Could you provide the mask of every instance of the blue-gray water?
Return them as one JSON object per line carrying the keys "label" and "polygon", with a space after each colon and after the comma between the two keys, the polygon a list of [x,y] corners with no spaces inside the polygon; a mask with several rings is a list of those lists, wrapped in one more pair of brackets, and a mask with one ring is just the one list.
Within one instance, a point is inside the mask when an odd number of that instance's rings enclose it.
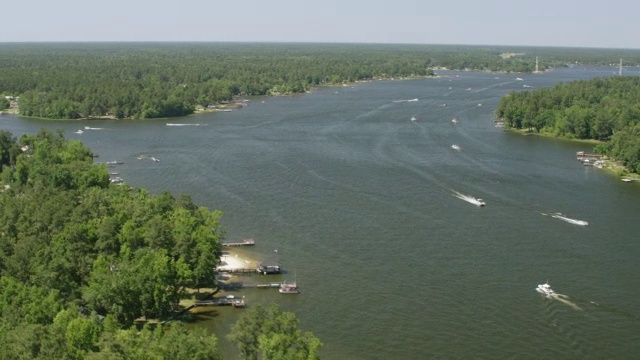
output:
{"label": "blue-gray water", "polygon": [[[128,183],[158,192],[189,193],[199,204],[225,212],[221,222],[230,239],[255,238],[257,247],[243,251],[254,258],[272,258],[276,248],[288,273],[279,279],[296,279],[303,290],[299,296],[281,295],[273,290],[242,290],[249,304],[278,302],[284,310],[294,311],[301,320],[301,329],[314,332],[325,344],[321,354],[325,359],[520,358],[632,358],[640,355],[640,311],[636,305],[640,296],[640,201],[640,184],[623,182],[601,170],[580,165],[574,152],[591,148],[585,144],[507,133],[493,126],[493,113],[499,98],[509,91],[552,86],[555,82],[615,75],[616,69],[574,67],[532,76],[465,72],[442,72],[452,78],[373,82],[344,87],[322,89],[300,96],[253,99],[245,108],[226,113],[211,113],[170,120],[104,121],[44,121],[2,115],[0,128],[19,135],[43,128],[64,129],[68,138],[79,139],[100,155],[99,161],[120,160],[126,163],[115,168]],[[242,310],[218,309],[201,325],[211,329],[222,338]],[[533,288],[547,280],[557,292],[568,295],[570,303],[542,298]],[[558,212],[590,223],[584,228],[542,214]],[[484,199],[488,205],[482,209],[453,196],[455,191]],[[235,355],[233,346],[223,341],[222,347],[231,359]],[[156,156],[161,162],[135,160],[138,155]],[[189,123],[201,126],[167,127],[165,123]],[[72,133],[86,126],[106,129]],[[462,152],[451,148],[452,143],[461,146]]]}

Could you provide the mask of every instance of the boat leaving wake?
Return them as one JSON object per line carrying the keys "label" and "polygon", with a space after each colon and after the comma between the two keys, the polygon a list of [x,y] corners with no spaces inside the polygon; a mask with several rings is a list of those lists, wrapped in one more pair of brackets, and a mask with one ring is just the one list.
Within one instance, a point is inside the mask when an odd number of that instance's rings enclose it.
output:
{"label": "boat leaving wake", "polygon": [[557,213],[550,215],[551,217],[562,220],[569,223],[582,226],[587,226],[588,224],[588,222],[586,221],[574,219],[569,218],[564,216],[560,213]]}
{"label": "boat leaving wake", "polygon": [[86,126],[83,128],[86,130],[107,130],[104,128],[97,128]]}
{"label": "boat leaving wake", "polygon": [[392,101],[395,103],[410,102],[416,102],[420,100],[417,98],[413,98],[415,99],[401,100],[396,100]]}
{"label": "boat leaving wake", "polygon": [[454,196],[460,199],[468,202],[475,205],[480,206],[485,206],[485,202],[481,199],[478,199],[472,196],[465,195],[460,193],[456,191],[455,190],[453,196]]}
{"label": "boat leaving wake", "polygon": [[565,304],[577,310],[583,310],[578,305],[571,301],[569,296],[562,294],[556,292],[552,290],[548,283],[540,284],[536,289],[536,291],[542,294],[548,299],[552,300],[556,300]]}

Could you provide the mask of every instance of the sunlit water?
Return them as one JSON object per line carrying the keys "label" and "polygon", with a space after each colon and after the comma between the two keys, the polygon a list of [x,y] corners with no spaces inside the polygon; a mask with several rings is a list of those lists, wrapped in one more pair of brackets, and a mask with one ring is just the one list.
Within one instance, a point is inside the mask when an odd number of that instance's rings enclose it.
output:
{"label": "sunlit water", "polygon": [[[167,120],[109,121],[44,121],[1,115],[0,127],[17,135],[42,128],[63,129],[69,138],[79,139],[100,155],[99,161],[125,161],[115,169],[128,183],[158,192],[188,193],[199,203],[224,212],[222,222],[230,240],[253,237],[258,244],[240,254],[262,260],[275,258],[275,248],[287,272],[284,276],[246,278],[251,281],[296,279],[303,292],[298,295],[281,295],[275,290],[241,290],[249,305],[274,302],[299,316],[302,329],[312,332],[326,344],[321,353],[325,359],[520,358],[632,358],[640,355],[640,311],[636,305],[640,296],[640,220],[640,183],[625,183],[599,169],[583,166],[574,158],[577,150],[591,150],[584,144],[509,133],[494,127],[492,114],[500,97],[510,91],[553,86],[556,82],[615,75],[616,69],[570,68],[533,76],[463,72],[442,72],[450,78],[374,82],[343,87],[319,89],[307,95],[254,99],[243,109]],[[221,336],[224,353],[235,358],[234,348],[223,337],[242,310],[224,308],[206,314],[196,326],[205,326]],[[549,299],[533,290],[546,280],[573,305]],[[457,197],[456,193],[484,199],[486,206],[475,206]],[[580,227],[545,214],[557,214],[589,223]]]}

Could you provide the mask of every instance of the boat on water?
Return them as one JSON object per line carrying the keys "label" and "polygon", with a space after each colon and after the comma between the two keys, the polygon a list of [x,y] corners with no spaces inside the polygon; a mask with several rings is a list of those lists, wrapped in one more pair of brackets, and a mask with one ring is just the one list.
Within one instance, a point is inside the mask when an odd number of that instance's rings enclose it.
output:
{"label": "boat on water", "polygon": [[454,118],[450,121],[453,123],[458,123],[458,122],[457,118]]}
{"label": "boat on water", "polygon": [[518,77],[519,78],[514,79],[517,81],[523,81],[523,79]]}
{"label": "boat on water", "polygon": [[287,283],[285,280],[280,286],[278,291],[282,294],[296,294],[300,293],[300,291],[295,281],[292,283]]}
{"label": "boat on water", "polygon": [[455,145],[451,145],[451,149],[452,148],[458,151],[461,151],[461,148],[457,145],[453,144]]}
{"label": "boat on water", "polygon": [[411,117],[411,121],[416,121],[417,120],[415,116],[413,117]]}
{"label": "boat on water", "polygon": [[535,290],[540,293],[548,297],[555,296],[557,295],[553,289],[551,289],[550,285],[547,283],[543,283],[545,284],[539,284],[536,288]]}
{"label": "boat on water", "polygon": [[74,133],[77,134],[83,134],[84,131],[80,129],[80,130],[75,131]]}

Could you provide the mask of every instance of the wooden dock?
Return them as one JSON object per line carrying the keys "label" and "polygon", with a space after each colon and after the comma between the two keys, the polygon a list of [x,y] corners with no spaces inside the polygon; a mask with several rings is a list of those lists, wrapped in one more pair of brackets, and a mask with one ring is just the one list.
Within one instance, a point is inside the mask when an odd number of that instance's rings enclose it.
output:
{"label": "wooden dock", "polygon": [[255,245],[255,243],[254,239],[245,239],[239,242],[228,242],[222,243],[222,246],[234,247],[239,246],[251,246]]}
{"label": "wooden dock", "polygon": [[228,297],[216,298],[207,300],[195,301],[195,307],[208,306],[232,306],[236,308],[242,308],[246,306],[244,298],[237,298],[233,296],[226,296]]}
{"label": "wooden dock", "polygon": [[259,269],[255,268],[232,268],[228,269],[222,268],[220,268],[216,270],[220,273],[260,273]]}
{"label": "wooden dock", "polygon": [[259,283],[245,283],[235,282],[233,283],[220,284],[218,285],[221,289],[228,290],[235,290],[243,288],[258,288],[262,289],[273,288],[280,288],[284,284],[279,282]]}

